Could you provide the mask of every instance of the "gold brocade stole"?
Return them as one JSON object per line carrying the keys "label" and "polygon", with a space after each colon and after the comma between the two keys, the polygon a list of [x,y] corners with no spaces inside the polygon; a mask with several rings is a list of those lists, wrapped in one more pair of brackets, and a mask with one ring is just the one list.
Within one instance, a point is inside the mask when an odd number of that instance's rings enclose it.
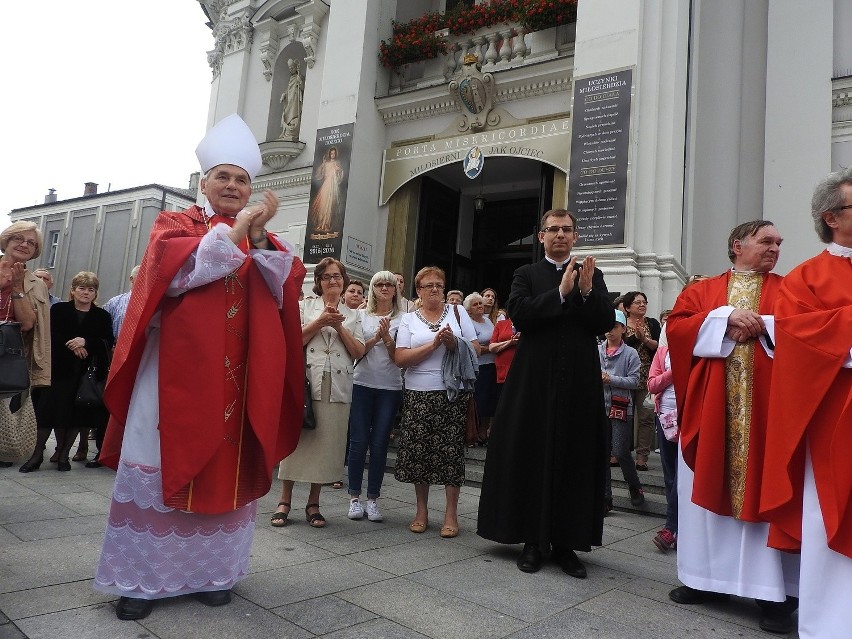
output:
{"label": "gold brocade stole", "polygon": [[[726,360],[726,466],[733,517],[739,519],[742,512],[745,491],[753,390],[753,363],[756,340],[750,340],[744,344],[737,344],[732,353]],[[728,306],[758,312],[760,296],[763,282],[762,274],[732,271],[727,294]]]}

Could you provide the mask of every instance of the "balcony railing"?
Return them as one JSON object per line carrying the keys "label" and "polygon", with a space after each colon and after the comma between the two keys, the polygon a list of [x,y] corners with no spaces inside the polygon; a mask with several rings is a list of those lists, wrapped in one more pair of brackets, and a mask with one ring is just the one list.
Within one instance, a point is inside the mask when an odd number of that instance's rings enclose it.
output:
{"label": "balcony railing", "polygon": [[460,71],[465,55],[472,54],[479,58],[484,72],[497,72],[561,57],[573,55],[576,32],[576,23],[570,23],[526,34],[520,25],[496,25],[483,28],[472,34],[451,35],[444,31],[448,43],[446,55],[406,65],[398,69],[390,70],[389,94],[399,93],[442,84],[448,81]]}

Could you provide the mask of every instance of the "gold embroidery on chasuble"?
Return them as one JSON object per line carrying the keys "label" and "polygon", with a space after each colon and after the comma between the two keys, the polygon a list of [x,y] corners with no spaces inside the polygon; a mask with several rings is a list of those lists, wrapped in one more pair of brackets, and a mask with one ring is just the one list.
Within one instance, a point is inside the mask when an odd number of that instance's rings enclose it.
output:
{"label": "gold embroidery on chasuble", "polygon": [[[726,466],[730,499],[734,518],[740,519],[744,500],[749,442],[753,388],[753,365],[756,340],[750,340],[744,344],[737,344],[731,354],[726,360]],[[728,288],[728,305],[741,309],[758,312],[763,279],[761,274],[733,271],[731,275]]]}

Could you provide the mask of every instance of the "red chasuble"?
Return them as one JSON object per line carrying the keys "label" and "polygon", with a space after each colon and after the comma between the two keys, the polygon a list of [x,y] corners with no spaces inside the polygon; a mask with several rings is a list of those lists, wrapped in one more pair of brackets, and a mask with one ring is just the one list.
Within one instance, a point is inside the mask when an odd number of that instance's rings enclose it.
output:
{"label": "red chasuble", "polygon": [[776,353],[770,399],[770,426],[767,439],[760,512],[770,523],[769,546],[794,551],[800,547],[805,447],[810,449],[816,487],[830,549],[852,558],[852,399],[852,369],[841,368],[852,348],[852,260],[824,252],[795,268],[783,281],[776,307]]}
{"label": "red chasuble", "polygon": [[[118,464],[131,395],[146,341],[145,330],[156,311],[161,310],[159,377],[160,444],[164,502],[168,506],[199,513],[216,514],[235,510],[269,492],[274,465],[295,450],[301,430],[304,378],[298,297],[306,271],[297,257],[283,288],[284,304],[280,310],[250,255],[239,269],[225,278],[189,291],[174,299],[164,295],[174,276],[196,248],[208,230],[201,208],[194,206],[183,212],[162,212],[155,221],[150,241],[138,273],[117,345],[104,398],[111,415],[99,461],[115,469]],[[270,235],[269,239],[280,251],[285,248]],[[216,215],[210,224],[230,221]]]}
{"label": "red chasuble", "polygon": [[[732,516],[733,512],[726,474],[726,367],[724,358],[699,358],[692,355],[700,327],[712,310],[727,305],[728,286],[731,275],[730,271],[718,276],[697,282],[680,293],[666,327],[680,425],[680,442],[685,462],[695,473],[692,501],[701,507],[723,516]],[[754,349],[751,416],[749,434],[745,489],[740,519],[753,522],[762,521],[758,513],[768,401],[772,361],[759,343]],[[772,273],[764,274],[758,313],[772,316],[776,294],[783,278]]]}

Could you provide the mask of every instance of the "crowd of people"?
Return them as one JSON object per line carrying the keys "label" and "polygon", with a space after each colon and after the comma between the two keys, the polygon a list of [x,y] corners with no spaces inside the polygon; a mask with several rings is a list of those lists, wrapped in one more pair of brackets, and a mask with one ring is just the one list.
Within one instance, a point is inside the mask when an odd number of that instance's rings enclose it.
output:
{"label": "crowd of people", "polygon": [[[78,392],[84,377],[91,376],[101,387],[107,378],[113,347],[121,323],[105,309],[126,293],[111,299],[102,307],[97,305],[99,281],[95,273],[83,270],[72,278],[66,302],[52,294],[53,278],[48,269],[26,270],[26,261],[39,257],[43,244],[43,237],[36,223],[21,221],[8,226],[0,235],[0,304],[3,322],[19,323],[24,339],[30,386],[27,394],[9,405],[19,408],[23,401],[31,402],[36,420],[36,445],[29,459],[18,468],[21,473],[38,471],[44,462],[44,452],[51,433],[55,434],[56,450],[49,460],[60,471],[71,471],[71,461],[84,462],[87,469],[100,467],[97,453],[91,460],[87,455],[90,435],[100,452],[108,418],[107,410],[102,403],[78,401]],[[9,467],[15,462],[0,459],[0,466]],[[75,455],[70,454],[80,436]]]}
{"label": "crowd of people", "polygon": [[[131,290],[98,307],[98,277],[84,270],[72,278],[68,302],[53,297],[51,272],[25,268],[42,251],[42,232],[31,222],[17,222],[0,233],[0,321],[16,323],[24,340],[31,389],[2,401],[11,412],[30,400],[37,418],[37,444],[20,472],[39,471],[50,432],[56,432],[56,468],[68,472],[74,459],[117,471],[95,588],[118,596],[118,619],[142,619],[160,598],[191,594],[210,607],[229,603],[231,588],[247,575],[258,499],[271,490],[275,465],[283,485],[270,525],[289,525],[295,482],[309,483],[305,520],[314,529],[327,526],[319,504],[323,486],[347,486],[350,520],[383,521],[379,503],[392,431],[399,424],[394,478],[414,485],[416,504],[408,529],[417,535],[429,530],[429,486],[444,485],[445,499],[440,538],[459,535],[458,500],[465,477],[465,446],[487,446],[476,533],[500,544],[524,544],[516,566],[533,574],[549,559],[575,579],[588,576],[578,553],[602,544],[604,517],[613,509],[611,468],[620,468],[634,508],[646,503],[641,474],[653,450],[659,451],[667,508],[665,524],[651,540],[662,553],[676,549],[679,585],[668,596],[684,606],[726,600],[732,595],[756,599],[764,631],[789,633],[797,608],[799,637],[844,637],[852,618],[843,593],[852,580],[852,481],[844,455],[852,446],[852,169],[832,174],[817,187],[812,204],[813,223],[827,250],[782,277],[773,273],[783,239],[770,220],[747,221],[731,231],[726,252],[733,267],[719,275],[689,277],[673,308],[651,318],[645,293],[634,290],[612,300],[595,258],[571,256],[578,235],[576,216],[559,208],[543,214],[538,235],[545,257],[516,271],[505,308],[500,308],[495,289],[449,290],[444,270],[427,265],[414,274],[414,300],[406,299],[403,274],[380,270],[366,283],[350,279],[344,263],[330,256],[314,266],[312,295],[302,296],[306,270],[290,246],[265,229],[279,207],[272,191],[250,206],[252,180],[262,164],[252,133],[239,117],[230,115],[210,130],[197,149],[206,205],[159,214],[143,262],[130,275]],[[84,382],[102,383],[109,376],[102,403],[80,401]],[[78,434],[94,431],[98,454],[89,460],[83,446],[71,457]],[[188,366],[207,371],[203,395],[183,374]]]}

